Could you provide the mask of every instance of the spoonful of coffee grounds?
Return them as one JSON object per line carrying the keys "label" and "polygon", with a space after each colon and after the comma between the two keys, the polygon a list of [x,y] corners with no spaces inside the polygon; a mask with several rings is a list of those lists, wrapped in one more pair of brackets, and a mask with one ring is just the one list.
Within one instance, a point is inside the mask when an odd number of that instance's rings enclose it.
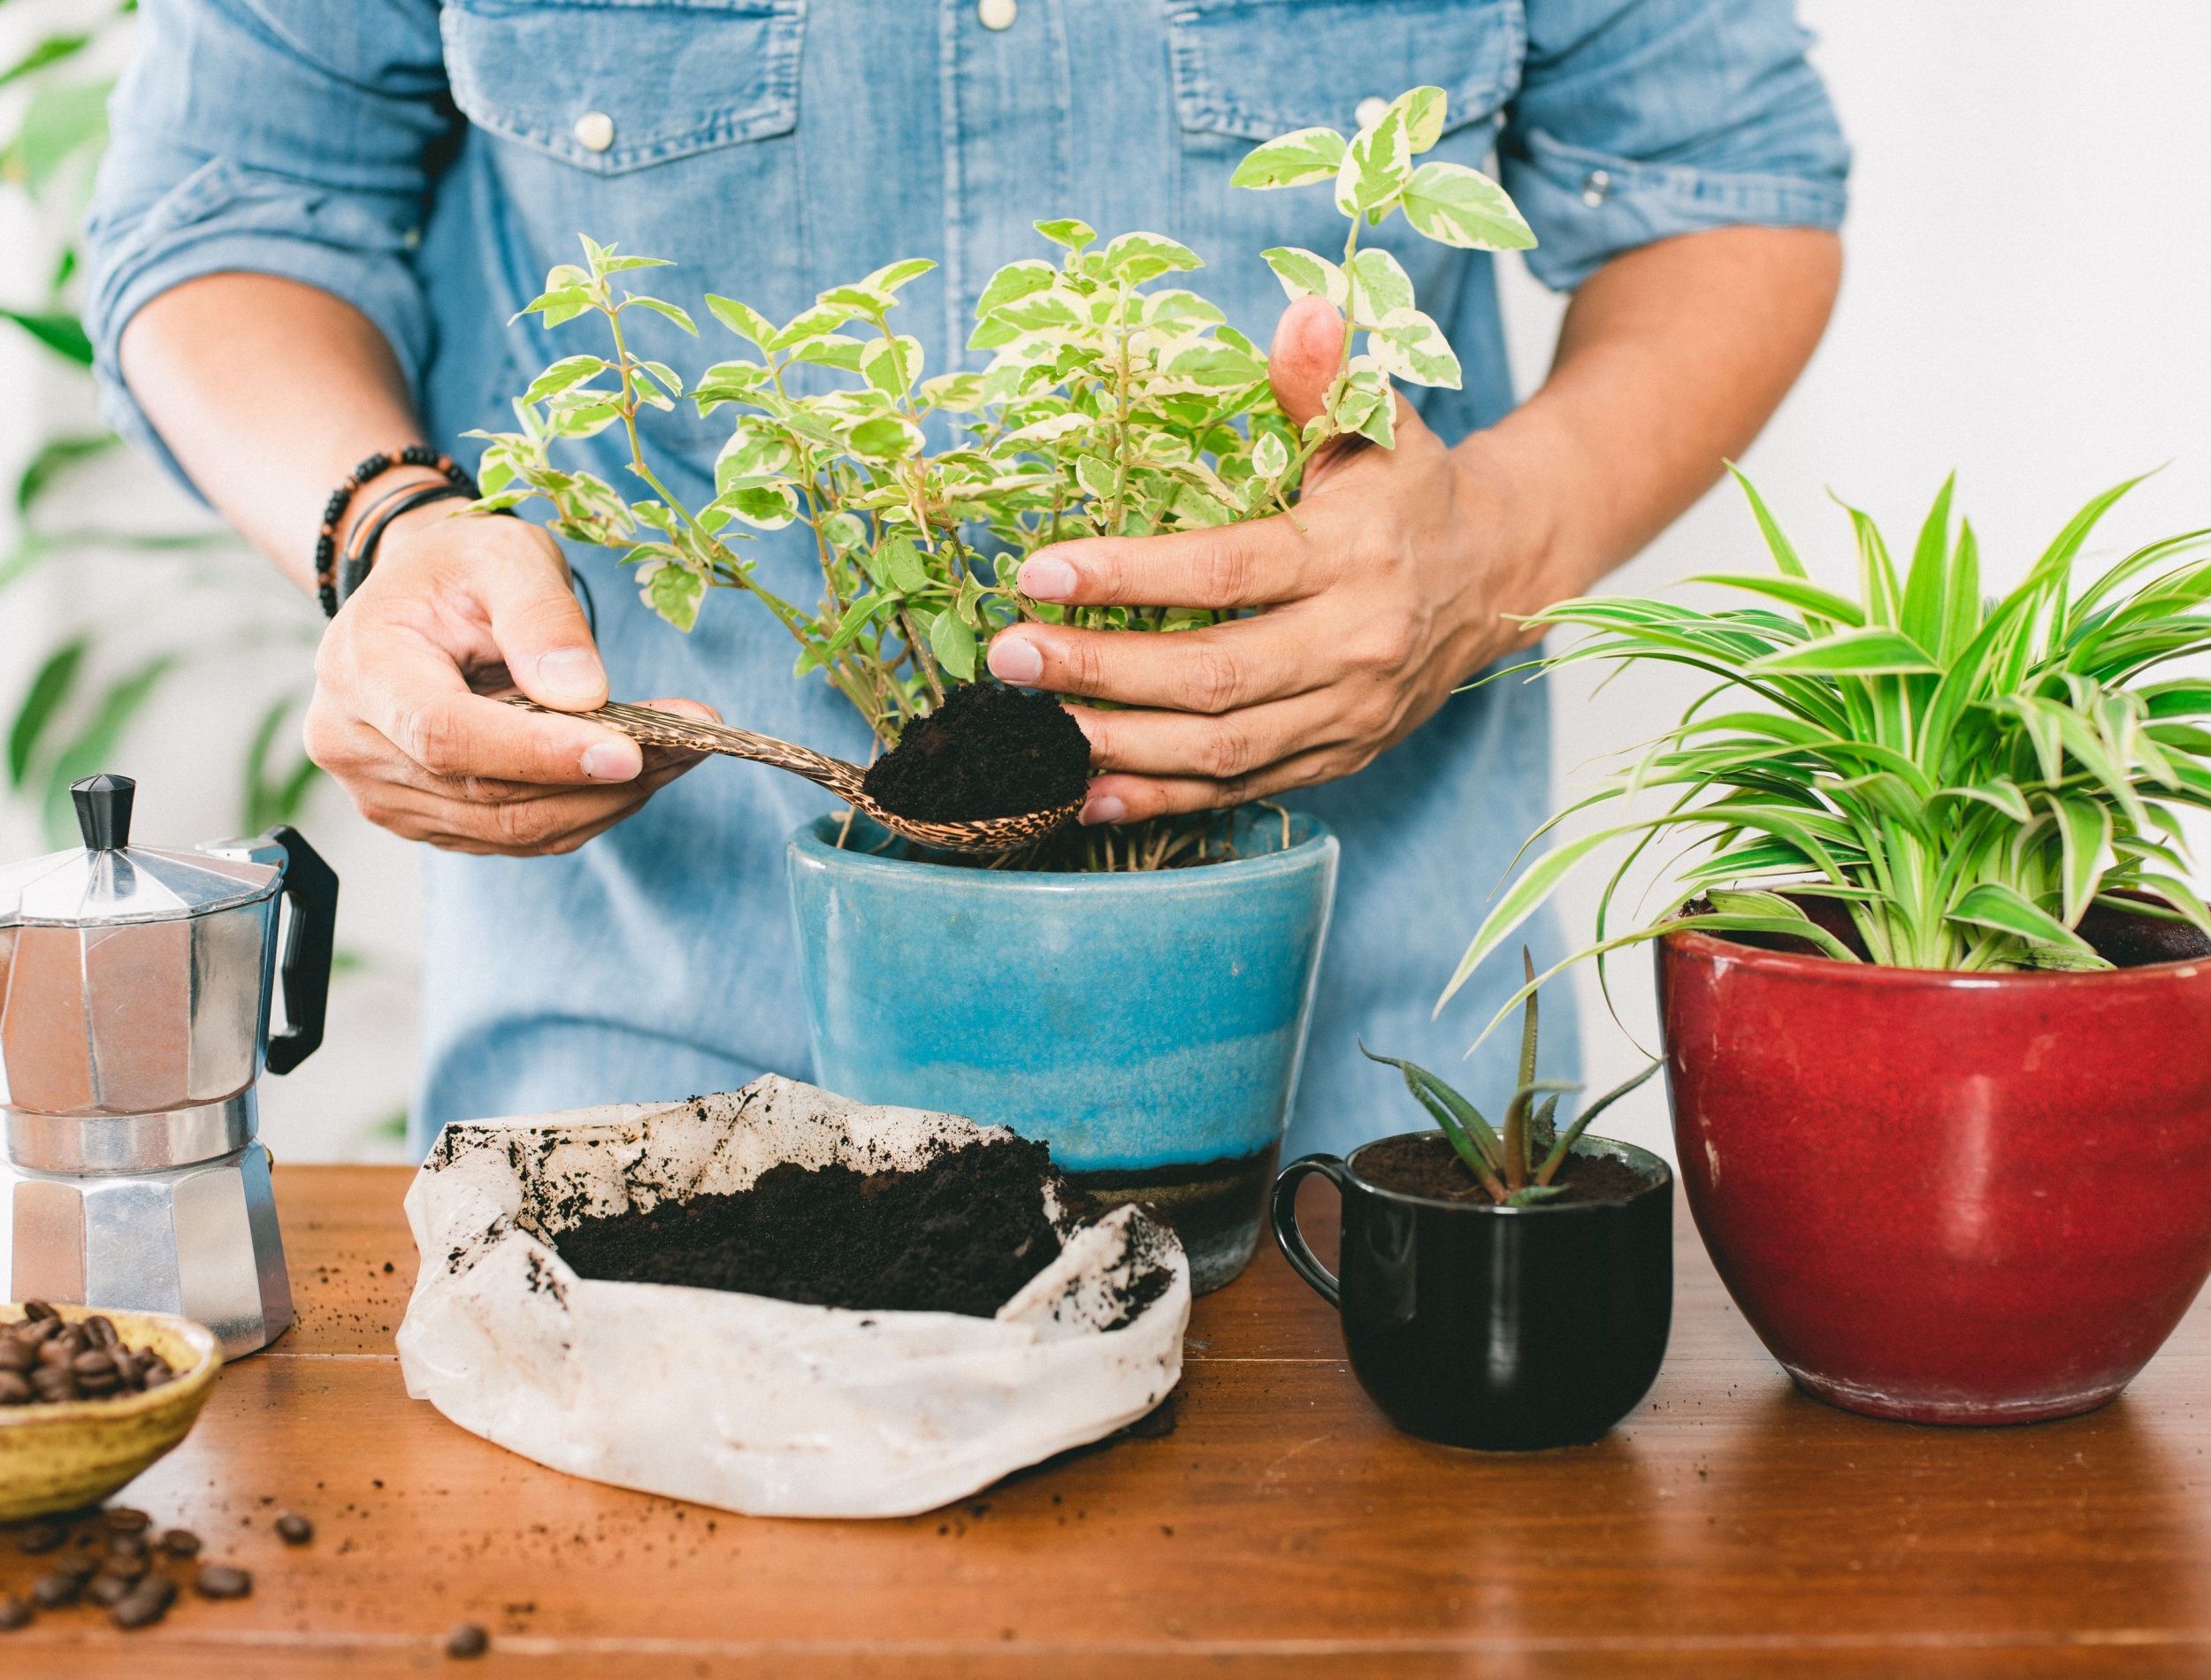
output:
{"label": "spoonful of coffee grounds", "polygon": [[[764,763],[814,782],[894,833],[924,846],[978,854],[1000,852],[1034,843],[1062,828],[1081,811],[1089,770],[1089,744],[1079,724],[1053,695],[975,682],[954,688],[933,713],[908,722],[897,745],[867,769],[799,745],[731,726],[617,701],[580,716],[616,730],[644,745],[715,753]],[[517,695],[509,702],[524,710],[549,710]]]}

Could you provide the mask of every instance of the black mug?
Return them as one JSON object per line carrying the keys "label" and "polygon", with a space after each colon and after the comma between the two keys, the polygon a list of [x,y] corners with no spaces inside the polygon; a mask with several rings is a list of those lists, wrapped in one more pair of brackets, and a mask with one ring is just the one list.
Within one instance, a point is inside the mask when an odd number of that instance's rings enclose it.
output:
{"label": "black mug", "polygon": [[[1439,1201],[1380,1187],[1360,1175],[1361,1146],[1346,1159],[1319,1153],[1289,1163],[1274,1181],[1273,1226],[1283,1254],[1302,1278],[1339,1310],[1349,1361],[1366,1392],[1399,1429],[1434,1442],[1492,1450],[1529,1450],[1596,1440],[1638,1404],[1656,1376],[1668,1341],[1672,1292],[1672,1172],[1661,1158],[1627,1144],[1584,1137],[1576,1151],[1613,1154],[1651,1178],[1649,1187],[1621,1202],[1550,1203],[1511,1209],[1483,1201]],[[1340,1280],[1317,1260],[1296,1222],[1296,1187],[1313,1172],[1336,1185],[1343,1204]]]}

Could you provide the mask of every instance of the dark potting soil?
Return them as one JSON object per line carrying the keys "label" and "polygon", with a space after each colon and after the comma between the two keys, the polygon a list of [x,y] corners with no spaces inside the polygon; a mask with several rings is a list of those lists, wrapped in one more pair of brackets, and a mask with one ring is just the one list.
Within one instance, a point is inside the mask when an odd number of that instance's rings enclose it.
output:
{"label": "dark potting soil", "polygon": [[1060,1239],[1044,1213],[1041,1187],[1052,1171],[1044,1144],[1015,1140],[968,1144],[941,1155],[916,1172],[867,1173],[838,1164],[815,1169],[787,1162],[769,1169],[745,1192],[704,1195],[587,1219],[556,1236],[555,1246],[578,1276],[590,1279],[662,1283],[748,1293],[808,1304],[877,1310],[940,1310],[990,1317],[1060,1251]]}
{"label": "dark potting soil", "polygon": [[934,712],[907,725],[898,745],[867,770],[862,790],[888,812],[915,821],[955,821],[1018,815],[1070,804],[1083,798],[1090,767],[1089,740],[1070,713],[1052,695],[979,682],[955,687]]}
{"label": "dark potting soil", "polygon": [[[1360,1177],[1381,1188],[1430,1199],[1489,1203],[1491,1198],[1440,1132],[1386,1139],[1366,1147],[1358,1152],[1357,1170]],[[1552,1181],[1564,1188],[1562,1195],[1545,1200],[1547,1207],[1576,1203],[1618,1203],[1650,1187],[1650,1179],[1615,1156],[1570,1153]]]}

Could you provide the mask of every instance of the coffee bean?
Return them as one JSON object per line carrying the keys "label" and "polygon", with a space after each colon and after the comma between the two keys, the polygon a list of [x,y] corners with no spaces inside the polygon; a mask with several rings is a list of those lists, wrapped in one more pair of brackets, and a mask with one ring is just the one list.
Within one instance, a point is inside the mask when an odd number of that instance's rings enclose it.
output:
{"label": "coffee bean", "polygon": [[19,1550],[26,1554],[37,1554],[50,1552],[59,1547],[67,1538],[68,1531],[65,1525],[49,1522],[34,1522],[17,1531],[16,1542]]}
{"label": "coffee bean", "polygon": [[199,1567],[194,1580],[195,1591],[203,1597],[213,1600],[240,1599],[249,1595],[252,1590],[252,1577],[247,1570],[223,1564],[209,1563]]}
{"label": "coffee bean", "polygon": [[71,1368],[80,1381],[87,1378],[111,1377],[116,1374],[117,1368],[113,1358],[106,1351],[95,1349],[77,1355],[71,1362]]}
{"label": "coffee bean", "polygon": [[34,1600],[42,1608],[60,1608],[76,1600],[91,1577],[93,1571],[88,1566],[68,1565],[56,1569],[37,1580],[31,1589]]}
{"label": "coffee bean", "polygon": [[478,1658],[484,1654],[489,1647],[489,1636],[481,1625],[471,1623],[458,1625],[450,1631],[445,1642],[445,1652],[448,1657],[463,1660]]}
{"label": "coffee bean", "polygon": [[134,1580],[104,1571],[95,1577],[85,1591],[85,1597],[99,1607],[111,1607],[131,1594],[139,1584]]}
{"label": "coffee bean", "polygon": [[135,1553],[109,1552],[102,1566],[105,1572],[129,1582],[134,1582],[146,1575],[150,1566],[150,1561],[142,1549]]}
{"label": "coffee bean", "polygon": [[27,1373],[36,1364],[36,1351],[34,1347],[26,1340],[11,1334],[0,1336],[0,1371]]}
{"label": "coffee bean", "polygon": [[30,1381],[15,1371],[0,1369],[0,1406],[28,1405],[34,1398],[36,1392]]}
{"label": "coffee bean", "polygon": [[75,1350],[66,1336],[58,1335],[47,1338],[37,1348],[37,1360],[39,1364],[50,1368],[66,1368],[72,1364],[75,1356]]}
{"label": "coffee bean", "polygon": [[35,1613],[30,1603],[19,1597],[11,1594],[0,1594],[0,1631],[11,1631],[28,1624],[34,1618]]}
{"label": "coffee bean", "polygon": [[202,1548],[201,1538],[192,1531],[182,1528],[172,1528],[159,1537],[158,1544],[161,1550],[172,1559],[187,1560],[196,1556]]}
{"label": "coffee bean", "polygon": [[57,1311],[50,1304],[39,1299],[25,1302],[23,1309],[26,1321],[53,1320],[58,1317]]}
{"label": "coffee bean", "polygon": [[151,1577],[109,1610],[110,1621],[118,1627],[128,1630],[149,1626],[159,1622],[166,1614],[174,1597],[174,1586],[161,1577]]}
{"label": "coffee bean", "polygon": [[275,1531],[287,1545],[297,1546],[309,1543],[314,1538],[314,1528],[309,1519],[296,1513],[287,1512],[279,1516],[274,1525]]}
{"label": "coffee bean", "polygon": [[103,1348],[111,1350],[122,1345],[120,1336],[112,1322],[103,1315],[96,1314],[83,1321],[83,1327],[95,1344]]}
{"label": "coffee bean", "polygon": [[134,1508],[117,1506],[105,1508],[101,1515],[102,1526],[111,1533],[142,1534],[150,1525],[152,1520],[147,1512]]}

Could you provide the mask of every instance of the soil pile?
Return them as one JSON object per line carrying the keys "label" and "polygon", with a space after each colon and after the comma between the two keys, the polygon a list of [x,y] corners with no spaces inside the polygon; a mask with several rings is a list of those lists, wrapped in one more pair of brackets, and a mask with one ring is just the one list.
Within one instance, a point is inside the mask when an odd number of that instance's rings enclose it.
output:
{"label": "soil pile", "polygon": [[1054,696],[986,683],[955,687],[936,711],[907,725],[897,746],[869,767],[862,782],[863,791],[886,810],[915,821],[960,821],[1019,815],[1071,804],[1083,797],[1089,773],[1090,748],[1081,727]]}
{"label": "soil pile", "polygon": [[578,1275],[593,1280],[653,1282],[742,1292],[804,1303],[866,1310],[940,1310],[990,1317],[1060,1251],[1060,1237],[1044,1214],[1042,1187],[1052,1172],[1047,1146],[1026,1140],[972,1143],[947,1151],[914,1172],[865,1173],[838,1164],[816,1169],[785,1162],[763,1173],[751,1188],[586,1219],[556,1237],[557,1249]]}
{"label": "soil pile", "polygon": [[[1361,1177],[1381,1188],[1430,1199],[1489,1203],[1492,1199],[1440,1133],[1389,1138],[1360,1150],[1357,1170]],[[1650,1180],[1615,1156],[1569,1154],[1552,1180],[1563,1193],[1547,1199],[1543,1205],[1579,1203],[1616,1203],[1625,1201],[1649,1187]]]}

